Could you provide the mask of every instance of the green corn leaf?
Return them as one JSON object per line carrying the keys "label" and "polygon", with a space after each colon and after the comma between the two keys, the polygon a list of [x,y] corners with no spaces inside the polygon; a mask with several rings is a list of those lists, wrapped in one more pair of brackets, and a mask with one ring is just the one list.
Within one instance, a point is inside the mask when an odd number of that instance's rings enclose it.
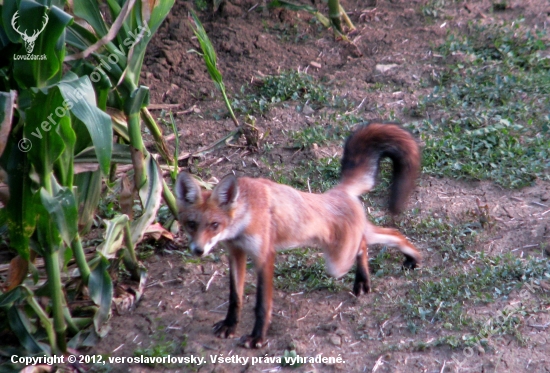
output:
{"label": "green corn leaf", "polygon": [[127,215],[119,215],[114,218],[109,220],[104,220],[106,227],[104,235],[104,241],[97,249],[105,258],[115,258],[119,249],[123,248],[123,240],[125,245],[125,249],[123,256],[124,263],[126,268],[132,275],[132,279],[143,281],[147,271],[138,261],[135,254],[135,247],[130,237],[132,234],[129,225],[129,219]]}
{"label": "green corn leaf", "polygon": [[66,31],[66,41],[69,46],[73,46],[79,50],[84,50],[99,40],[97,36],[85,27],[77,23],[73,23]]}
{"label": "green corn leaf", "polygon": [[14,306],[9,309],[7,313],[11,330],[16,334],[19,340],[28,352],[34,354],[45,353],[49,355],[51,351],[50,347],[37,341],[33,335],[32,330],[31,322],[24,312]]}
{"label": "green corn leaf", "polygon": [[100,200],[102,180],[100,170],[92,172],[86,172],[75,175],[75,184],[77,192],[78,208],[78,222],[79,232],[82,234],[86,234],[90,229],[92,225],[94,215]]}
{"label": "green corn leaf", "polygon": [[40,198],[43,205],[53,219],[62,238],[66,245],[69,246],[75,237],[78,231],[77,223],[78,217],[76,203],[74,196],[71,190],[60,186],[54,178],[52,178],[52,190],[53,194],[50,194],[45,188],[41,188],[40,193]]}
{"label": "green corn leaf", "polygon": [[[111,160],[113,163],[132,164],[131,153],[129,145],[123,144],[118,144],[114,143],[113,146],[113,150]],[[96,152],[94,147],[88,147],[76,155],[75,156],[75,163],[96,163],[97,161]]]}
{"label": "green corn leaf", "polygon": [[14,303],[19,301],[25,298],[26,296],[21,287],[18,286],[10,291],[2,294],[0,294],[0,309],[2,309],[6,310],[12,307],[13,307]]}
{"label": "green corn leaf", "polygon": [[55,172],[61,184],[72,189],[74,173],[73,165],[74,159],[74,149],[76,141],[76,136],[68,116],[59,121],[57,131],[64,144],[65,148],[56,161],[54,166]]}
{"label": "green corn leaf", "polygon": [[160,206],[162,198],[163,184],[162,174],[159,166],[156,160],[148,153],[144,161],[147,178],[146,182],[139,190],[139,194],[143,207],[143,214],[132,222],[131,227],[131,241],[133,245],[137,245],[142,239],[145,231],[156,218],[156,214]]}
{"label": "green corn leaf", "polygon": [[[72,17],[57,7],[51,7],[49,10],[45,7],[34,1],[22,0],[18,10],[19,11],[17,20],[20,30],[40,30],[45,22],[46,23],[45,27],[36,40],[32,52],[28,53],[24,42],[16,55],[26,55],[31,54],[45,57],[35,60],[18,60],[13,66],[13,74],[15,79],[21,87],[29,88],[32,87],[45,87],[52,78],[61,76],[62,72],[62,65],[65,54],[64,32],[66,27],[72,22]],[[13,28],[7,23],[11,27],[6,27],[7,31]],[[44,15],[48,17],[46,22]]]}
{"label": "green corn leaf", "polygon": [[204,60],[208,71],[217,89],[221,92],[226,106],[235,125],[239,127],[238,121],[233,111],[225,90],[225,87],[223,82],[223,78],[217,67],[217,57],[213,46],[210,41],[206,32],[200,21],[195,13],[191,10],[191,14],[195,24],[195,28],[191,27],[198,39],[203,53],[202,54]]}
{"label": "green corn leaf", "polygon": [[112,124],[110,116],[97,108],[94,90],[92,85],[88,77],[76,78],[75,74],[68,74],[65,78],[58,86],[64,99],[70,103],[69,108],[70,112],[84,124],[88,130],[92,140],[101,171],[106,175],[109,173],[112,149]]}
{"label": "green corn leaf", "polygon": [[146,107],[149,103],[149,88],[145,86],[141,86],[133,92],[131,97],[125,103],[124,111],[129,117],[132,116],[139,115],[142,107]]}
{"label": "green corn leaf", "polygon": [[17,91],[12,91],[8,92],[0,92],[0,157],[1,157],[6,147],[9,135],[11,131],[15,102],[17,95]]}
{"label": "green corn leaf", "polygon": [[139,84],[140,74],[147,46],[150,41],[170,11],[174,4],[175,0],[141,1],[138,0],[131,14],[131,19],[127,23],[134,35],[141,35],[133,37],[133,50],[127,64],[127,71],[128,77],[133,83],[135,87]]}
{"label": "green corn leaf", "polygon": [[105,23],[102,15],[99,9],[99,2],[95,1],[85,0],[73,0],[73,4],[74,14],[79,17],[85,20],[94,30],[99,36],[99,38],[103,37],[108,32],[108,28]]}
{"label": "green corn leaf", "polygon": [[[38,245],[44,257],[50,256],[54,253],[61,249],[64,249],[63,240],[56,224],[43,204],[41,200],[41,193],[35,193],[33,197],[38,215],[36,229]],[[55,180],[55,177],[51,178]]]}
{"label": "green corn leaf", "polygon": [[7,148],[9,151],[4,154],[8,159],[5,168],[9,176],[8,181],[8,185],[10,193],[10,198],[6,208],[6,212],[8,223],[8,229],[11,247],[15,248],[20,256],[25,260],[29,260],[30,246],[29,239],[35,230],[37,211],[33,197],[32,186],[33,183],[29,177],[30,163],[25,153],[20,150],[17,144],[10,141]]}
{"label": "green corn leaf", "polygon": [[106,226],[104,236],[104,241],[98,246],[97,251],[102,253],[103,256],[109,259],[115,258],[117,252],[122,246],[123,239],[124,229],[129,220],[128,215],[119,215],[112,219],[105,219],[104,222]]}
{"label": "green corn leaf", "polygon": [[220,90],[224,89],[223,79],[221,74],[217,68],[217,57],[213,46],[211,43],[205,30],[197,16],[192,10],[191,14],[195,24],[195,28],[193,30],[198,39],[200,45],[203,52],[203,57],[209,73],[212,79],[216,85]]}
{"label": "green corn leaf", "polygon": [[103,336],[109,330],[105,327],[105,323],[109,320],[110,316],[111,305],[113,294],[113,286],[111,278],[108,271],[109,263],[105,257],[99,255],[97,262],[91,273],[88,285],[90,293],[90,296],[94,302],[99,308],[94,317],[94,326],[98,335]]}
{"label": "green corn leaf", "polygon": [[[33,144],[27,154],[39,175],[42,183],[44,183],[53,170],[54,163],[65,149],[65,145],[63,139],[58,132],[59,122],[68,120],[67,113],[63,103],[63,99],[58,90],[54,88],[50,88],[44,93],[41,91],[37,93],[32,102],[32,106],[26,110],[26,115],[27,121],[24,130],[25,138]],[[61,117],[56,114],[55,109],[58,109],[57,113],[62,115]]]}

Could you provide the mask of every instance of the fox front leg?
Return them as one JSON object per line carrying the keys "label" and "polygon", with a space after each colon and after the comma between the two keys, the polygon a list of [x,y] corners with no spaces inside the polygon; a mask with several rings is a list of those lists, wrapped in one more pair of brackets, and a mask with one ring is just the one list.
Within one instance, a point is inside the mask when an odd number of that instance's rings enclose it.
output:
{"label": "fox front leg", "polygon": [[266,341],[267,330],[271,322],[272,306],[273,280],[275,255],[274,250],[270,250],[265,261],[262,266],[258,268],[257,273],[258,280],[257,283],[257,295],[255,311],[256,321],[252,333],[241,338],[240,345],[246,348],[261,348],[265,345]]}
{"label": "fox front leg", "polygon": [[242,307],[242,302],[246,269],[246,255],[241,249],[229,248],[230,257],[230,281],[229,304],[228,311],[225,319],[217,323],[212,327],[215,335],[221,338],[230,338],[234,337],[236,328],[238,324]]}

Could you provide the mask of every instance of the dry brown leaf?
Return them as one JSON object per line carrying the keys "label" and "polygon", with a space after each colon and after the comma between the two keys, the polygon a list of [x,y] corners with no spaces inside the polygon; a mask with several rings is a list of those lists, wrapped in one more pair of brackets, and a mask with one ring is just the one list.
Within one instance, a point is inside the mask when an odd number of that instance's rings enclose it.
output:
{"label": "dry brown leaf", "polygon": [[124,174],[121,178],[121,190],[119,200],[121,211],[124,214],[128,215],[130,221],[133,217],[133,188],[128,178]]}
{"label": "dry brown leaf", "polygon": [[26,276],[28,272],[28,261],[23,259],[22,257],[18,255],[11,260],[8,273],[7,288],[7,292],[13,289],[22,283]]}
{"label": "dry brown leaf", "polygon": [[171,241],[175,239],[174,238],[171,232],[167,230],[159,223],[155,223],[153,224],[152,224],[146,229],[145,234],[151,237],[156,240],[158,240],[162,237],[163,237]]}

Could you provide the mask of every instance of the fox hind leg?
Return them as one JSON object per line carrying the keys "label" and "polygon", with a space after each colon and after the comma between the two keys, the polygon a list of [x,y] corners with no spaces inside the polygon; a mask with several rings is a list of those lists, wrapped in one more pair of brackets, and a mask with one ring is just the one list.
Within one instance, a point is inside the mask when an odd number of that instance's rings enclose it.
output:
{"label": "fox hind leg", "polygon": [[370,292],[371,288],[371,284],[368,263],[368,246],[364,237],[361,242],[359,252],[357,256],[357,260],[355,280],[353,288],[353,292],[356,297],[360,296],[362,291],[366,294]]}
{"label": "fox hind leg", "polygon": [[422,257],[420,253],[401,233],[394,229],[371,226],[366,234],[367,244],[383,244],[396,247],[404,254],[405,258],[403,265],[404,269],[413,269],[420,265]]}

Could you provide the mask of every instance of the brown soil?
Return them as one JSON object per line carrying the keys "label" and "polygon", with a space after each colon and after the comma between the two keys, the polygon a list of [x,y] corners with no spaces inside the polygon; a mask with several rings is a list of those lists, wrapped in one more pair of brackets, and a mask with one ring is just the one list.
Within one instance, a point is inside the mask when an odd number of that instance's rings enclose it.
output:
{"label": "brown soil", "polygon": [[[224,317],[228,295],[228,275],[227,256],[219,249],[214,259],[184,262],[181,255],[158,253],[147,260],[150,284],[135,310],[112,317],[112,332],[88,353],[101,353],[113,356],[133,356],[137,349],[149,348],[167,341],[186,342],[175,354],[179,356],[204,356],[206,364],[151,368],[135,364],[112,364],[112,371],[249,372],[278,371],[278,364],[212,364],[209,357],[215,355],[248,357],[281,356],[292,342],[301,356],[341,357],[344,362],[335,364],[306,364],[295,371],[393,372],[550,372],[550,347],[547,329],[522,326],[521,331],[530,339],[525,346],[509,335],[497,341],[489,352],[453,350],[446,345],[423,350],[411,347],[395,348],[417,342],[428,343],[448,333],[437,325],[420,328],[415,335],[411,333],[397,306],[387,298],[406,297],[411,283],[421,277],[405,276],[400,270],[386,277],[374,277],[374,293],[356,299],[346,291],[336,293],[323,290],[294,295],[277,289],[274,294],[274,316],[269,332],[269,345],[261,350],[247,350],[237,346],[237,340],[217,339],[212,333],[212,325]],[[379,108],[393,109],[399,121],[407,122],[402,109],[415,106],[419,97],[432,89],[419,87],[420,79],[427,81],[440,67],[432,48],[444,41],[449,30],[461,30],[470,21],[492,22],[511,21],[523,16],[528,24],[544,28],[550,20],[548,1],[508,1],[505,11],[492,12],[493,1],[457,2],[448,1],[436,19],[425,17],[420,10],[427,0],[379,0],[375,8],[360,0],[341,0],[359,30],[352,36],[357,48],[335,40],[331,32],[312,25],[309,14],[274,10],[267,14],[254,10],[257,0],[230,0],[216,16],[202,14],[201,18],[218,54],[218,64],[230,95],[263,76],[294,69],[304,70],[321,79],[335,93],[357,103],[365,101],[359,112],[367,120],[375,119]],[[201,57],[188,51],[200,49],[188,25],[187,15],[191,2],[178,2],[151,44],[145,62],[142,83],[151,87],[151,104],[180,104],[174,111],[182,111],[196,105],[197,111],[176,116],[183,152],[192,152],[220,138],[234,128],[209,77]],[[521,190],[505,190],[489,182],[464,182],[423,176],[410,204],[421,209],[421,214],[447,216],[452,222],[475,210],[476,198],[488,206],[496,224],[478,239],[475,249],[492,255],[512,251],[518,255],[535,254],[549,241],[550,214],[542,215],[547,209],[550,184],[541,182]],[[285,148],[289,141],[285,130],[299,129],[320,118],[319,112],[306,116],[291,104],[277,106],[256,119],[258,127],[271,132],[268,140],[275,148],[265,157],[290,169],[309,155]],[[207,180],[211,176],[219,178],[234,169],[239,175],[267,176],[271,167],[259,158],[263,155],[238,148],[223,148],[196,160],[193,167]],[[250,332],[254,321],[255,284],[253,272],[249,269],[242,323],[237,330],[240,335]],[[492,313],[519,300],[519,295],[513,292],[510,297],[485,306],[472,307],[471,313]],[[426,258],[424,268],[442,263],[441,255],[418,243]],[[548,325],[548,304],[532,324]],[[391,93],[372,90],[374,83],[394,87]],[[378,64],[397,66],[383,74],[374,68]],[[311,61],[321,64],[321,68],[312,67]],[[324,149],[333,155],[337,148]],[[316,4],[326,14],[325,6]]]}

